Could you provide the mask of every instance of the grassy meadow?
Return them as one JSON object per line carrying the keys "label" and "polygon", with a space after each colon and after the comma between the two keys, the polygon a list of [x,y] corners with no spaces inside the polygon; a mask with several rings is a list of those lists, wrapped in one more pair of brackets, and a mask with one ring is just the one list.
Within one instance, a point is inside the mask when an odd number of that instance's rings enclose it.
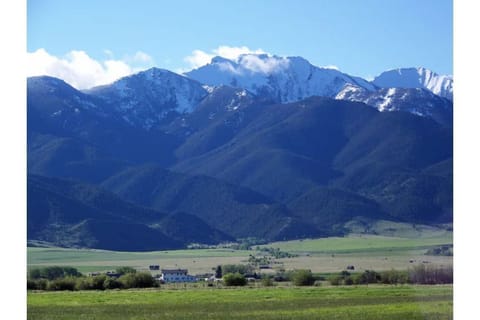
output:
{"label": "grassy meadow", "polygon": [[424,255],[428,249],[436,246],[452,244],[453,240],[452,232],[444,229],[421,227],[412,228],[402,224],[389,224],[390,228],[385,231],[386,227],[379,222],[376,228],[376,232],[386,234],[395,227],[396,233],[389,235],[376,235],[354,234],[344,237],[336,237],[276,242],[258,246],[253,246],[252,250],[233,250],[228,248],[179,250],[148,252],[122,252],[88,249],[73,249],[29,247],[27,251],[27,261],[28,267],[57,266],[72,266],[82,272],[101,271],[113,269],[119,266],[130,266],[140,270],[147,270],[149,265],[158,264],[163,268],[187,268],[191,274],[209,273],[217,265],[246,263],[250,255],[262,256],[266,253],[261,251],[261,247],[276,248],[294,254],[296,257],[275,259],[270,270],[263,270],[263,272],[274,272],[278,269],[310,269],[314,272],[319,273],[339,272],[349,265],[354,265],[357,271],[368,270],[374,270],[379,271],[392,269],[405,270],[417,263],[429,263],[437,265],[449,266],[453,265],[453,258],[449,256],[430,256]]}
{"label": "grassy meadow", "polygon": [[453,319],[453,290],[451,285],[433,286],[391,286],[371,285],[354,287],[289,287],[225,289],[199,288],[192,290],[176,290],[166,289],[106,291],[54,292],[29,292],[27,299],[27,318],[32,320],[85,319],[111,320],[116,319],[328,319],[446,319]]}
{"label": "grassy meadow", "polygon": [[[27,296],[27,318],[43,320],[72,319],[240,319],[453,319],[453,285],[383,285],[331,286],[324,280],[320,286],[296,287],[289,283],[278,283],[273,287],[264,287],[259,282],[240,288],[229,288],[222,286],[209,287],[204,283],[163,285],[159,288],[97,291],[66,291],[56,292],[28,291]],[[260,272],[273,273],[280,269],[310,269],[314,272],[326,275],[344,270],[347,265],[355,265],[355,272],[366,270],[406,270],[416,264],[428,263],[439,266],[452,266],[454,257],[425,255],[429,248],[453,244],[452,231],[424,228],[407,228],[403,225],[398,225],[394,234],[380,233],[376,235],[355,234],[345,237],[338,237],[277,242],[259,246],[253,246],[251,250],[235,250],[227,248],[144,252],[120,252],[100,250],[28,247],[27,252],[28,267],[59,266],[72,266],[83,272],[112,270],[119,266],[130,266],[142,271],[148,270],[149,264],[159,264],[161,268],[187,268],[190,274],[210,273],[216,265],[233,264],[246,264],[250,255],[260,256],[267,254],[263,248],[278,248],[283,252],[292,253],[294,257],[273,259],[271,268]],[[378,225],[376,230],[381,230],[382,225]]]}

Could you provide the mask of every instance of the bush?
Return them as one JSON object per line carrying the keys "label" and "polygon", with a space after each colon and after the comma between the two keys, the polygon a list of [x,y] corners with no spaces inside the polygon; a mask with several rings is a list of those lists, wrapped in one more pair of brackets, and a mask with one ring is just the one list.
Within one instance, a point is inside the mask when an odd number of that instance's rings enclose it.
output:
{"label": "bush", "polygon": [[104,282],[103,285],[104,289],[118,289],[122,288],[122,283],[118,280],[114,278],[108,277],[107,277]]}
{"label": "bush", "polygon": [[61,278],[50,281],[47,288],[48,290],[57,291],[62,291],[67,290],[71,291],[75,290],[76,286],[77,279],[70,277],[66,277],[68,278]]}
{"label": "bush", "polygon": [[347,285],[353,285],[354,283],[353,279],[350,277],[346,277],[344,280],[344,284]]}
{"label": "bush", "polygon": [[75,268],[71,267],[62,267],[64,276],[67,277],[79,277],[83,275]]}
{"label": "bush", "polygon": [[408,278],[408,272],[401,271],[397,271],[392,269],[393,270],[385,271],[381,273],[380,274],[381,282],[384,284],[395,284],[393,285],[399,284],[403,284],[408,283],[409,279]]}
{"label": "bush", "polygon": [[63,268],[59,267],[46,267],[48,268],[44,268],[41,273],[41,277],[50,280],[52,280],[65,277],[64,276],[64,273]]}
{"label": "bush", "polygon": [[221,267],[221,271],[222,269],[224,275],[230,273],[239,273],[243,275],[251,273],[255,270],[254,269],[253,267],[249,265],[237,264],[230,264],[228,265],[222,265]]}
{"label": "bush", "polygon": [[36,282],[33,280],[27,279],[27,290],[33,290],[37,289]]}
{"label": "bush", "polygon": [[145,288],[154,287],[156,284],[155,280],[153,278],[150,273],[149,273],[141,272],[143,273],[139,273],[135,274],[136,284],[136,288]]}
{"label": "bush", "polygon": [[347,271],[345,270],[336,275],[331,275],[328,279],[331,285],[336,285],[334,286],[343,285],[349,285],[358,284],[359,282],[360,274],[356,274],[353,276]]}
{"label": "bush", "polygon": [[152,287],[156,286],[156,283],[150,273],[147,273],[143,272],[141,273],[128,273],[124,275],[119,278],[119,282],[121,283],[123,288],[145,288]]}
{"label": "bush", "polygon": [[246,279],[242,274],[238,273],[226,273],[223,278],[225,285],[230,286],[243,286],[247,284],[247,280]]}
{"label": "bush", "polygon": [[328,281],[329,281],[331,285],[337,286],[342,284],[343,282],[343,278],[341,276],[337,275],[331,275],[330,277],[329,275]]}
{"label": "bush", "polygon": [[79,277],[83,275],[76,269],[72,267],[65,267],[51,266],[53,267],[35,268],[30,270],[28,276],[30,280],[45,279],[52,280],[65,277]]}
{"label": "bush", "polygon": [[104,288],[103,284],[107,277],[106,275],[100,275],[92,277],[89,280],[91,289],[94,290],[104,290]]}
{"label": "bush", "polygon": [[121,267],[116,268],[115,272],[121,275],[132,273],[136,273],[136,269],[127,266],[123,266]]}
{"label": "bush", "polygon": [[281,270],[280,271],[276,273],[274,277],[274,281],[279,282],[290,281],[293,273],[293,271],[289,271]]}
{"label": "bush", "polygon": [[36,290],[47,290],[48,285],[48,281],[45,279],[37,279],[39,280],[35,280],[36,286]]}
{"label": "bush", "polygon": [[99,275],[90,278],[91,288],[93,290],[104,290],[104,283],[107,277],[106,275]]}
{"label": "bush", "polygon": [[41,277],[41,272],[39,268],[37,268],[29,270],[28,274],[28,278],[32,280],[40,279]]}
{"label": "bush", "polygon": [[271,277],[267,276],[264,276],[261,281],[262,285],[267,287],[275,285],[274,284],[274,283]]}
{"label": "bush", "polygon": [[82,277],[83,278],[78,278],[76,282],[75,289],[78,290],[90,290],[90,283],[88,278]]}
{"label": "bush", "polygon": [[294,285],[299,286],[310,286],[314,284],[315,283],[315,279],[311,271],[309,270],[297,270],[293,273],[292,277],[292,281]]}
{"label": "bush", "polygon": [[376,283],[380,282],[381,279],[380,274],[372,270],[365,270],[363,273],[355,274],[353,278],[353,282],[356,284],[367,284]]}
{"label": "bush", "polygon": [[104,275],[98,275],[93,277],[83,278],[77,279],[76,284],[76,289],[79,290],[104,290],[104,282],[108,276]]}

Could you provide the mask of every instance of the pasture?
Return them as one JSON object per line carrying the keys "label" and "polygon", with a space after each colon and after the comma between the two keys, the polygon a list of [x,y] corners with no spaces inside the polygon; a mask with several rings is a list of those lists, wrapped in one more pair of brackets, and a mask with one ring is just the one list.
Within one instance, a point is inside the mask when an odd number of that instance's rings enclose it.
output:
{"label": "pasture", "polygon": [[175,290],[162,288],[147,290],[56,292],[29,292],[27,298],[27,319],[36,320],[87,319],[107,320],[120,319],[272,319],[436,319],[453,319],[453,290],[451,285],[433,286],[393,286],[371,285],[354,287],[310,287],[306,288],[294,287],[255,288],[249,287],[238,289],[198,288],[185,290]]}
{"label": "pasture", "polygon": [[262,256],[266,253],[259,250],[263,247],[275,248],[298,255],[292,258],[274,259],[271,269],[261,271],[266,272],[274,272],[279,269],[310,269],[316,273],[328,273],[341,271],[348,265],[354,265],[356,270],[360,271],[369,269],[379,271],[392,269],[405,270],[414,264],[423,263],[429,263],[437,265],[449,266],[453,265],[453,258],[449,256],[430,256],[424,255],[429,248],[441,245],[453,244],[452,231],[433,230],[435,231],[425,231],[415,237],[410,237],[370,235],[352,235],[345,237],[337,237],[277,242],[259,246],[253,246],[253,250],[234,250],[226,248],[210,249],[199,249],[164,251],[148,252],[122,252],[88,249],[45,248],[31,247],[27,248],[27,267],[56,266],[72,266],[82,272],[101,271],[113,269],[119,266],[130,266],[140,270],[147,270],[149,265],[158,264],[163,268],[187,268],[191,274],[210,273],[217,265],[228,264],[246,264],[250,255]]}

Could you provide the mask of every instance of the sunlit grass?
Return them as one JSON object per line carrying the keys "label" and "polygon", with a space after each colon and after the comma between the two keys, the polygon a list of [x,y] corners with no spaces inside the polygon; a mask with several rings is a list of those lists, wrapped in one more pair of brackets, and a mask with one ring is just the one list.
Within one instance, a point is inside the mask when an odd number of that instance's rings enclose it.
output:
{"label": "sunlit grass", "polygon": [[28,319],[207,319],[388,319],[452,319],[453,308],[452,286],[362,286],[356,287],[263,288],[221,289],[202,288],[183,290],[168,290],[162,289],[152,290],[89,292],[52,292],[28,294]]}

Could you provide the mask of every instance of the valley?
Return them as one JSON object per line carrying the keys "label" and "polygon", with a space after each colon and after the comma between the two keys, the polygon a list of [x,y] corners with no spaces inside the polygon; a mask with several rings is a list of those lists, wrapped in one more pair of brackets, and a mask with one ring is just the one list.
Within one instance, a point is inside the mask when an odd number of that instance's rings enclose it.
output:
{"label": "valley", "polygon": [[87,249],[50,248],[28,247],[27,262],[28,268],[57,265],[62,266],[72,266],[82,272],[105,271],[114,269],[120,266],[130,266],[142,271],[148,271],[148,265],[158,264],[163,268],[187,268],[191,274],[199,274],[210,273],[217,265],[236,264],[248,264],[250,255],[258,257],[269,255],[261,248],[276,248],[295,256],[288,258],[273,259],[269,269],[256,269],[259,273],[274,274],[280,270],[309,269],[316,273],[336,273],[342,271],[349,265],[354,265],[358,272],[369,270],[383,271],[392,269],[405,270],[424,262],[438,266],[453,266],[453,256],[426,255],[428,249],[453,244],[452,232],[441,228],[426,228],[422,233],[415,236],[411,235],[412,230],[410,226],[402,224],[404,234],[409,234],[409,237],[360,234],[354,234],[344,237],[336,237],[275,242],[261,245],[253,245],[250,250],[236,250],[229,248],[191,249],[145,252],[123,252]]}

